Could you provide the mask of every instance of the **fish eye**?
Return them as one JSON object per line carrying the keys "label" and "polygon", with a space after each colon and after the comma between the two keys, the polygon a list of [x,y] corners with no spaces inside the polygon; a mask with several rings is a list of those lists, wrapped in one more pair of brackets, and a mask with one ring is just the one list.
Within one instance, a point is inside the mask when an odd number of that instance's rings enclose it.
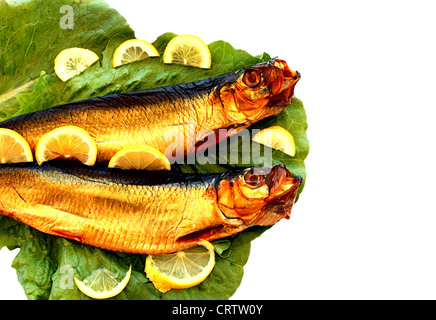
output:
{"label": "fish eye", "polygon": [[260,73],[254,70],[250,70],[246,72],[245,73],[242,80],[243,80],[244,84],[252,88],[256,87],[260,82],[261,78]]}
{"label": "fish eye", "polygon": [[252,172],[247,172],[244,177],[245,182],[249,185],[252,186],[258,186],[263,182],[264,178],[264,176],[256,174],[255,174]]}

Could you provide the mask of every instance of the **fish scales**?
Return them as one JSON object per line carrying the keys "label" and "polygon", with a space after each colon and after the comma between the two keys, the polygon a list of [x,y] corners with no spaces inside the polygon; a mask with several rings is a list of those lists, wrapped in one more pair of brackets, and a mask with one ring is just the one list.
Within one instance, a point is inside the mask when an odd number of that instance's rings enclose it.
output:
{"label": "fish scales", "polygon": [[89,167],[73,162],[47,162],[41,166],[30,164],[0,165],[0,214],[13,218],[46,233],[74,240],[104,249],[133,253],[150,254],[170,253],[196,246],[200,240],[213,240],[233,235],[254,225],[271,225],[283,218],[289,216],[302,178],[293,177],[283,165],[277,165],[272,168],[251,168],[232,172],[212,174],[183,174],[165,171],[157,172],[111,169],[103,165]]}
{"label": "fish scales", "polygon": [[[44,110],[0,123],[0,127],[9,128],[21,134],[29,143],[33,152],[35,152],[36,144],[42,135],[58,127],[70,125],[74,125],[85,129],[96,142],[98,149],[98,161],[103,162],[109,161],[115,153],[125,147],[132,145],[144,145],[151,146],[163,152],[172,141],[164,138],[169,129],[180,128],[183,133],[183,127],[192,122],[200,130],[209,125],[207,115],[211,113],[212,104],[208,103],[209,99],[201,99],[198,104],[195,95],[188,97],[174,96],[162,89],[153,91],[140,92],[133,94],[122,94],[114,96],[107,96],[69,104]],[[217,114],[218,110],[213,113]]]}
{"label": "fish scales", "polygon": [[[200,183],[200,186],[194,187],[189,183],[182,189],[178,184],[156,185],[133,185],[122,178],[123,172],[115,176],[116,180],[107,173],[91,178],[84,173],[78,172],[59,171],[54,167],[47,172],[30,166],[16,172],[2,172],[0,181],[1,199],[4,214],[33,226],[41,231],[66,237],[111,250],[127,248],[136,248],[126,250],[130,252],[146,252],[175,251],[191,245],[176,242],[177,238],[190,231],[183,227],[182,219],[192,221],[200,217],[205,225],[212,219],[216,219],[215,213],[217,212],[215,200],[210,195],[210,189],[208,185]],[[34,192],[35,185],[41,192]],[[9,201],[4,200],[9,196]]]}
{"label": "fish scales", "polygon": [[[221,129],[238,129],[228,131],[231,135],[266,117],[279,114],[291,103],[295,85],[301,77],[299,73],[290,69],[284,60],[273,59],[245,69],[216,77],[195,82],[133,92],[108,95],[56,106],[13,118],[0,123],[0,128],[8,128],[21,134],[28,142],[33,153],[41,136],[50,131],[61,126],[74,125],[87,131],[96,142],[98,150],[97,162],[108,162],[117,151],[132,145],[146,145],[154,148],[169,156],[171,151],[166,149],[173,143],[175,129],[183,135],[183,140],[184,154],[188,153],[187,142],[188,137],[192,137],[192,125],[197,132],[204,129],[215,132]],[[204,136],[194,135],[194,144],[201,144]]]}

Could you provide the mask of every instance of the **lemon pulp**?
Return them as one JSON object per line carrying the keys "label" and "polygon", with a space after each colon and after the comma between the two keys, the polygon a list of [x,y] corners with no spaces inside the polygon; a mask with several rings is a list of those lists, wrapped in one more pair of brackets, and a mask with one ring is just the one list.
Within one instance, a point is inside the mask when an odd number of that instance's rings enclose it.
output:
{"label": "lemon pulp", "polygon": [[147,255],[145,270],[147,276],[157,289],[162,292],[166,292],[172,289],[183,289],[192,287],[199,284],[205,280],[212,271],[215,264],[215,254],[213,245],[209,241],[202,240],[196,247],[170,254],[154,255]]}
{"label": "lemon pulp", "polygon": [[282,127],[278,126],[274,126],[261,130],[252,138],[252,140],[265,145],[272,148],[279,150],[291,156],[295,156],[296,150],[294,139],[291,133]]}
{"label": "lemon pulp", "polygon": [[83,72],[87,68],[98,60],[99,58],[97,54],[90,50],[82,48],[69,48],[61,51],[56,57],[54,61],[54,68],[55,72],[60,79],[64,82],[77,75]]}
{"label": "lemon pulp", "polygon": [[74,126],[64,126],[55,129],[43,135],[38,142],[36,148],[35,157],[39,165],[47,161],[59,158],[62,159],[75,159],[80,161],[84,164],[90,166],[95,164],[97,156],[97,147],[95,142],[89,134],[84,129]]}
{"label": "lemon pulp", "polygon": [[113,55],[112,65],[114,68],[131,62],[138,61],[145,59],[149,57],[154,57],[159,56],[159,54],[155,47],[151,44],[143,40],[137,39],[131,39],[124,42],[118,46]]}
{"label": "lemon pulp", "polygon": [[111,168],[129,169],[144,170],[170,170],[171,166],[167,158],[159,151],[153,148],[148,146],[134,145],[125,148],[116,153],[111,159],[108,166]]}
{"label": "lemon pulp", "polygon": [[173,38],[168,44],[164,52],[163,57],[163,63],[171,63],[202,68],[206,69],[210,69],[211,65],[211,54],[209,49],[207,45],[199,38],[195,36],[191,35],[181,35]]}
{"label": "lemon pulp", "polygon": [[82,281],[75,277],[74,278],[76,285],[81,292],[92,298],[99,299],[106,299],[118,295],[127,285],[130,279],[132,267],[130,264],[129,270],[121,281],[117,281],[114,273],[107,269],[103,267],[93,271],[91,274]]}
{"label": "lemon pulp", "polygon": [[33,157],[31,149],[29,145],[25,139],[18,133],[10,129],[0,128],[0,164],[8,163],[31,162],[33,161]]}

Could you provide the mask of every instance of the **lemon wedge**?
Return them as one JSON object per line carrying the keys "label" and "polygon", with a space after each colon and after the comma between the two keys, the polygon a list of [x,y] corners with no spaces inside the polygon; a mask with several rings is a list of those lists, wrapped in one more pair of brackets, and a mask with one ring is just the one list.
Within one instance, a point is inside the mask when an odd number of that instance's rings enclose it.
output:
{"label": "lemon wedge", "polygon": [[8,163],[31,162],[33,161],[33,157],[31,149],[27,141],[18,133],[12,130],[4,128],[0,128],[0,164]]}
{"label": "lemon wedge", "polygon": [[100,59],[97,54],[90,50],[82,48],[69,48],[61,51],[56,57],[54,61],[54,68],[55,72],[60,79],[65,82],[71,78],[83,72],[87,68],[94,63]]}
{"label": "lemon wedge", "polygon": [[254,141],[267,146],[281,151],[291,156],[295,156],[296,150],[294,139],[291,133],[282,127],[278,126],[273,126],[259,131],[252,139]]}
{"label": "lemon wedge", "polygon": [[171,64],[171,63],[202,68],[206,69],[210,69],[211,65],[211,54],[208,46],[199,38],[195,36],[191,35],[181,35],[175,37],[168,43],[163,55],[163,62]]}
{"label": "lemon wedge", "polygon": [[207,278],[213,269],[215,264],[215,257],[214,246],[208,241],[202,240],[196,247],[170,254],[154,255],[148,255],[146,259],[145,271],[148,278],[159,291],[166,292],[172,289],[183,289],[192,287],[201,283]]}
{"label": "lemon wedge", "polygon": [[73,159],[81,161],[85,165],[91,166],[95,164],[97,156],[97,147],[95,142],[85,129],[74,126],[64,126],[55,129],[43,135],[38,142],[36,148],[35,157],[39,165],[47,161],[55,159]]}
{"label": "lemon wedge", "polygon": [[153,57],[160,56],[156,48],[152,44],[140,39],[131,39],[124,42],[118,46],[113,55],[112,65],[114,68],[131,62],[138,61],[145,59],[149,57]]}
{"label": "lemon wedge", "polygon": [[129,169],[144,170],[170,170],[171,166],[168,160],[163,153],[151,147],[147,146],[134,145],[125,148],[116,153],[111,159],[108,166],[111,168]]}
{"label": "lemon wedge", "polygon": [[127,285],[130,279],[132,267],[131,264],[127,273],[122,280],[118,282],[114,273],[103,267],[93,271],[91,274],[82,281],[74,276],[74,280],[76,285],[81,292],[90,297],[96,299],[105,299],[113,297],[119,294]]}

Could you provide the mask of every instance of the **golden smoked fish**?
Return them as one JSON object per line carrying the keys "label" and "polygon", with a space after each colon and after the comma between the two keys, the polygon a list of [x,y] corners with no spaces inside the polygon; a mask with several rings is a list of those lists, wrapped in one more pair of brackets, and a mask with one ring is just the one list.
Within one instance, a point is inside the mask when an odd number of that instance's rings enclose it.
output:
{"label": "golden smoked fish", "polygon": [[[96,141],[98,149],[97,162],[108,162],[115,153],[129,145],[144,145],[154,147],[170,158],[173,148],[166,149],[177,140],[182,144],[186,154],[188,137],[191,133],[189,128],[195,128],[196,133],[205,129],[215,132],[220,129],[229,129],[229,136],[266,117],[278,114],[290,104],[294,93],[294,87],[300,77],[299,73],[291,70],[285,61],[276,58],[243,70],[196,82],[158,88],[135,92],[109,95],[66,104],[16,117],[0,123],[0,128],[9,128],[19,133],[28,141],[34,153],[38,141],[42,135],[58,127],[72,125],[80,127],[87,131]],[[194,144],[208,136],[194,135]],[[184,139],[178,139],[174,129],[179,131]]]}
{"label": "golden smoked fish", "polygon": [[40,167],[33,164],[0,165],[0,214],[13,218],[46,233],[71,239],[100,248],[116,251],[146,254],[158,254],[175,252],[195,246],[200,239],[209,241],[232,235],[256,225],[269,226],[289,216],[302,180],[300,176],[294,177],[282,164],[269,168],[253,168],[218,174],[180,174],[172,172],[158,172],[109,169],[101,166],[85,167],[72,162],[49,162]]}

